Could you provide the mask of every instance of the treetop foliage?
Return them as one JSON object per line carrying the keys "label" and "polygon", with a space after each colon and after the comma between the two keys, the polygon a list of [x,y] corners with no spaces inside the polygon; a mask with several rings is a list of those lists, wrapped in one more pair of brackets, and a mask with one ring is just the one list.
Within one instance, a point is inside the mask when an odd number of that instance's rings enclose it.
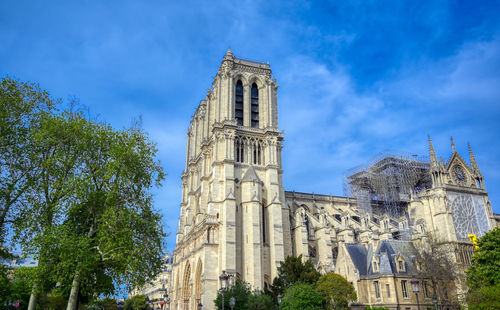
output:
{"label": "treetop foliage", "polygon": [[293,303],[293,309],[300,310],[318,310],[323,309],[323,305],[324,301],[322,297],[319,292],[315,290],[315,286],[313,284],[298,282],[297,281],[294,285],[287,288],[283,297],[282,302],[282,310],[288,310],[292,309],[292,301]]}
{"label": "treetop foliage", "polygon": [[[247,305],[249,298],[252,293],[251,289],[249,284],[239,279],[236,279],[235,284],[227,289],[224,294],[224,305],[225,309],[230,309],[229,302],[230,298],[234,297],[236,302],[234,309],[237,310],[242,310],[247,309]],[[222,309],[222,295],[219,290],[217,297],[214,301],[215,305],[218,309]]]}
{"label": "treetop foliage", "polygon": [[470,289],[479,288],[485,286],[492,286],[500,284],[500,227],[498,227],[488,232],[478,240],[478,248],[475,252],[471,260],[471,265],[467,271],[467,283]]}
{"label": "treetop foliage", "polygon": [[53,112],[60,101],[52,98],[47,91],[41,89],[38,84],[22,82],[12,78],[7,77],[0,80],[0,244],[4,244],[5,234],[9,225],[14,221],[13,216],[25,202],[27,190],[36,178],[37,165],[29,159],[29,155],[33,150],[33,140],[32,133],[38,128],[43,117]]}
{"label": "treetop foliage", "polygon": [[126,300],[124,306],[123,310],[143,310],[148,309],[147,307],[146,300],[146,296],[142,295],[136,295]]}
{"label": "treetop foliage", "polygon": [[298,282],[310,284],[315,284],[320,277],[320,273],[315,269],[314,265],[310,259],[304,262],[301,254],[298,256],[289,256],[285,258],[285,261],[281,262],[278,268],[278,276],[273,279],[269,294],[275,299],[277,298],[278,294],[283,294],[285,290],[290,284]]}
{"label": "treetop foliage", "polygon": [[357,300],[357,295],[354,288],[345,278],[340,275],[333,273],[329,273],[321,276],[318,280],[316,285],[316,289],[321,295],[325,301],[329,309],[348,309],[348,303]]}
{"label": "treetop foliage", "polygon": [[59,112],[54,107],[61,101],[53,99],[36,85],[5,78],[0,83],[0,225],[2,238],[7,219],[12,223],[13,238],[26,254],[32,254],[40,261],[35,273],[34,289],[38,293],[55,292],[66,295],[73,289],[81,298],[91,298],[102,293],[111,294],[118,285],[126,284],[131,286],[140,285],[155,276],[161,270],[165,235],[160,215],[153,205],[152,189],[161,185],[165,175],[156,155],[157,148],[137,122],[127,129],[117,130],[106,123],[91,120],[81,112],[72,110]]}
{"label": "treetop foliage", "polygon": [[469,288],[467,299],[469,309],[475,310],[500,309],[500,226],[486,233],[478,240],[478,248],[472,257],[472,261],[471,265],[467,271],[467,284]]}

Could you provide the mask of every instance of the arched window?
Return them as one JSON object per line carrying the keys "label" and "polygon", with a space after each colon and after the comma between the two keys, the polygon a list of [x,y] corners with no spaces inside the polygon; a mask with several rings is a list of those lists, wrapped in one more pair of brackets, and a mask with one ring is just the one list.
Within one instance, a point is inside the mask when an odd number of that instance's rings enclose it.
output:
{"label": "arched window", "polygon": [[243,85],[241,81],[242,80],[238,80],[236,84],[235,95],[235,119],[237,123],[237,125],[242,126],[243,124]]}
{"label": "arched window", "polygon": [[254,165],[258,163],[258,159],[256,158],[258,158],[257,149],[257,144],[255,141],[253,144],[253,163]]}
{"label": "arched window", "polygon": [[251,94],[251,127],[256,128],[260,127],[259,126],[259,93],[258,88],[256,83],[252,83]]}
{"label": "arched window", "polygon": [[257,152],[257,156],[258,160],[257,164],[261,165],[262,164],[261,153],[261,143],[258,143]]}
{"label": "arched window", "polygon": [[237,138],[236,140],[235,138],[235,161],[243,163],[244,161],[245,146],[244,141],[240,140],[242,139]]}

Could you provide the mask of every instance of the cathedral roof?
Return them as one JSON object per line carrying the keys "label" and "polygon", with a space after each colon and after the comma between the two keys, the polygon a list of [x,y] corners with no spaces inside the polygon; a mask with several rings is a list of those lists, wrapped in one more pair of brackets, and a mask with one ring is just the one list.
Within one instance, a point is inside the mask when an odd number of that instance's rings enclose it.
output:
{"label": "cathedral roof", "polygon": [[358,271],[360,275],[360,276],[367,275],[367,251],[366,247],[362,244],[356,244],[358,243],[354,244],[347,244],[345,245],[351,259],[351,260]]}

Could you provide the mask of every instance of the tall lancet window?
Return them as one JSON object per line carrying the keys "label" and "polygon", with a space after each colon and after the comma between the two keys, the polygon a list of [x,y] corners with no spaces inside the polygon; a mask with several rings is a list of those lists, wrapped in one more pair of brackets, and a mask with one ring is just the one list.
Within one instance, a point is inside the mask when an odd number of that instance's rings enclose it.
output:
{"label": "tall lancet window", "polygon": [[242,80],[238,80],[236,84],[235,95],[235,119],[237,123],[237,125],[242,126],[243,126],[243,85],[241,81]]}
{"label": "tall lancet window", "polygon": [[251,93],[251,127],[258,128],[259,126],[259,94],[258,87],[255,82],[252,84]]}

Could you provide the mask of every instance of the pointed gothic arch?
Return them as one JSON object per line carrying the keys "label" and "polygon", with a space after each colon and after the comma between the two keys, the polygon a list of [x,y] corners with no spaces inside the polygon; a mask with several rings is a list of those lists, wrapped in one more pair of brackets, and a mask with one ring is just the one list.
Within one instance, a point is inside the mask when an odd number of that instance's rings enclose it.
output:
{"label": "pointed gothic arch", "polygon": [[191,271],[190,263],[188,261],[187,264],[185,268],[182,285],[182,298],[185,302],[189,300],[191,293],[190,281]]}
{"label": "pointed gothic arch", "polygon": [[200,303],[201,299],[202,289],[202,264],[201,259],[198,259],[198,261],[195,276],[195,297],[197,304]]}

